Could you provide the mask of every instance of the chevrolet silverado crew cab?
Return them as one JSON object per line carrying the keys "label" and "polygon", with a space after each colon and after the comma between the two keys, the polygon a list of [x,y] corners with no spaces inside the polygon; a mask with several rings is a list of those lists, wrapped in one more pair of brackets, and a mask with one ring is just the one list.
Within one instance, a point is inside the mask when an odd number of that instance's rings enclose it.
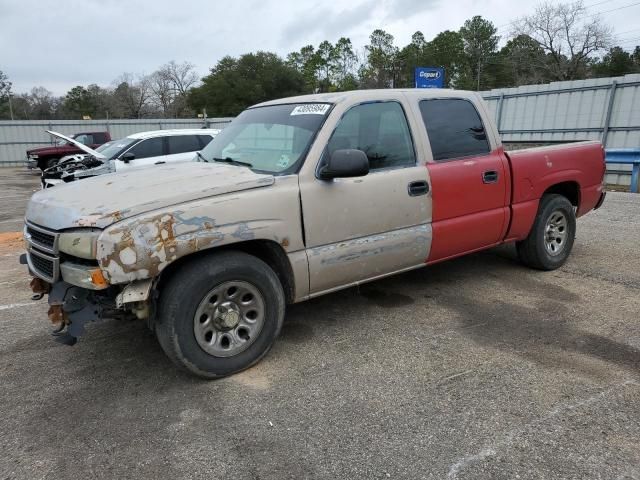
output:
{"label": "chevrolet silverado crew cab", "polygon": [[136,133],[122,139],[106,143],[94,150],[57,132],[47,131],[52,135],[77,146],[85,154],[71,156],[62,158],[57,164],[43,171],[42,176],[42,188],[48,188],[59,184],[133,168],[195,160],[196,152],[201,150],[219,133],[219,129],[169,129]]}
{"label": "chevrolet silverado crew cab", "polygon": [[[106,132],[85,132],[73,134],[68,138],[60,139],[52,146],[43,147],[31,149],[26,152],[27,160],[25,165],[29,168],[38,168],[43,171],[47,168],[53,167],[63,157],[70,155],[83,153],[83,151],[78,144],[95,149],[111,140],[110,133]],[[73,142],[69,141],[73,138]]]}
{"label": "chevrolet silverado crew cab", "polygon": [[576,218],[600,206],[603,200],[604,151],[598,141],[505,152],[496,129],[481,98],[476,93],[433,89],[359,91],[302,96],[266,102],[246,109],[199,154],[203,161],[113,173],[36,192],[27,206],[25,232],[28,253],[20,258],[34,277],[31,284],[36,298],[48,294],[49,318],[59,325],[59,340],[73,345],[89,321],[120,316],[145,318],[170,360],[192,373],[209,378],[225,376],[249,367],[266,354],[280,332],[287,305],[334,291],[513,241],[524,265],[547,271],[561,267],[571,252],[576,230]]}

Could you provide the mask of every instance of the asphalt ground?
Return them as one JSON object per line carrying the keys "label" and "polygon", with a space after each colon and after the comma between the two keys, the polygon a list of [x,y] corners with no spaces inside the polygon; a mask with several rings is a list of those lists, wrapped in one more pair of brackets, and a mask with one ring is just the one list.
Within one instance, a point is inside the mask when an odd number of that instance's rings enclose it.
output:
{"label": "asphalt ground", "polygon": [[454,479],[640,479],[640,195],[611,192],[602,208],[578,220],[578,234],[570,262],[557,271],[543,273],[521,267],[509,245],[330,295],[290,307],[281,337],[263,362],[245,372],[219,381],[202,381],[178,372],[164,355],[151,333],[139,322],[106,321],[91,325],[75,347],[60,346],[51,339],[45,300],[31,303],[26,270],[17,263],[22,247],[17,233],[28,195],[37,187],[37,179],[16,168],[1,170],[0,279],[0,479],[118,478],[159,479],[449,478]]}

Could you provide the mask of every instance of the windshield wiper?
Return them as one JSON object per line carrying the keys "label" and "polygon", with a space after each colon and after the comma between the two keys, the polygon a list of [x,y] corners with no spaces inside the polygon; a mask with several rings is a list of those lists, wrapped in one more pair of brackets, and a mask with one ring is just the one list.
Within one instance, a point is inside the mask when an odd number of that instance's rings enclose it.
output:
{"label": "windshield wiper", "polygon": [[238,165],[247,167],[251,168],[254,166],[250,163],[237,160],[236,160],[230,157],[218,158],[215,157],[211,159],[216,162],[220,162]]}

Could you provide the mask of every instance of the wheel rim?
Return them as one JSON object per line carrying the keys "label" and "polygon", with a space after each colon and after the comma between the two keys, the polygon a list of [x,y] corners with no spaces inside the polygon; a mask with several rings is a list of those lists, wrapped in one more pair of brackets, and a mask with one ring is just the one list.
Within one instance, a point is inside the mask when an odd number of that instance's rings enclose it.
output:
{"label": "wheel rim", "polygon": [[247,349],[257,338],[263,326],[265,317],[265,304],[264,299],[258,288],[248,282],[240,281],[229,281],[218,285],[208,292],[198,306],[194,318],[194,332],[196,340],[202,349],[210,355],[218,357],[228,357],[236,355]]}
{"label": "wheel rim", "polygon": [[568,224],[566,215],[560,211],[554,211],[547,220],[545,227],[545,242],[544,240],[545,249],[549,255],[554,256],[560,255],[565,248],[567,241],[567,232]]}

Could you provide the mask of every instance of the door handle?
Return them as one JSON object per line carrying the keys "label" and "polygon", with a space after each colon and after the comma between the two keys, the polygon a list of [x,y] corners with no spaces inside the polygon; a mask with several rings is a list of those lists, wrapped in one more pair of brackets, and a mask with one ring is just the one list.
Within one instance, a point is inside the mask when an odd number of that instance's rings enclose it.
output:
{"label": "door handle", "polygon": [[155,165],[165,164],[167,162],[163,161],[157,161],[156,163],[155,161]]}
{"label": "door handle", "polygon": [[427,194],[429,191],[429,186],[428,182],[423,180],[424,181],[414,181],[408,184],[408,192],[409,196],[418,196]]}
{"label": "door handle", "polygon": [[497,183],[498,181],[499,175],[498,177],[498,172],[494,170],[491,170],[483,172],[482,177],[483,183],[488,184]]}

